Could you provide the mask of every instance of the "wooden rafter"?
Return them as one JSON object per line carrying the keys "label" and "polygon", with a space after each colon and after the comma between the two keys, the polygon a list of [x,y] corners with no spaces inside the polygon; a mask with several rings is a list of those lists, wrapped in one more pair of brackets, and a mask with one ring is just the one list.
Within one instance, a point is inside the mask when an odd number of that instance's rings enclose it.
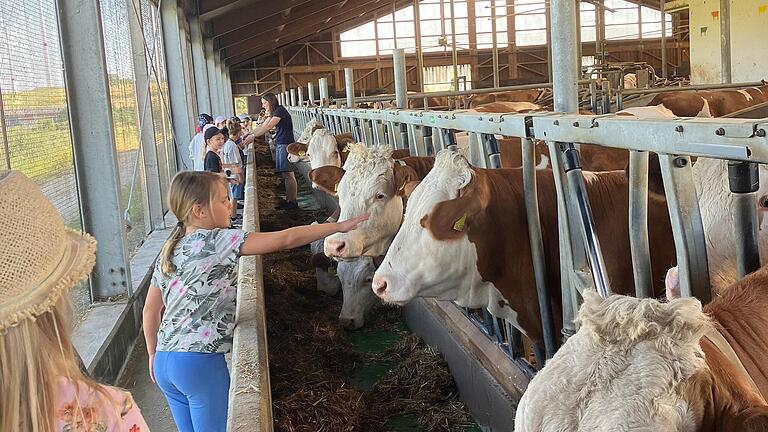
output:
{"label": "wooden rafter", "polygon": [[290,12],[304,7],[317,2],[317,0],[282,0],[278,1],[268,0],[259,0],[257,4],[249,8],[245,8],[238,10],[232,10],[211,20],[214,37],[220,37],[226,34],[240,31],[248,27],[270,27],[273,20],[282,15],[287,16]]}

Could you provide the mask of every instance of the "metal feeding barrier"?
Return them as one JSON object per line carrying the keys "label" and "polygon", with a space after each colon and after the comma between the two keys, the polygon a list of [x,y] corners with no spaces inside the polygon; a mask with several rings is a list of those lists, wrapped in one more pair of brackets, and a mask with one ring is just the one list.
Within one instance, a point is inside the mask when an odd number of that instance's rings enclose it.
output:
{"label": "metal feeding barrier", "polygon": [[[768,119],[698,118],[644,119],[611,114],[589,115],[539,112],[523,114],[480,114],[475,112],[396,109],[366,109],[289,106],[297,131],[302,130],[309,120],[315,119],[335,133],[352,132],[359,141],[369,145],[389,144],[398,150],[408,148],[413,156],[433,155],[445,148],[457,149],[457,142],[464,140],[468,160],[474,167],[501,168],[497,136],[521,138],[526,212],[545,346],[535,348],[539,367],[554,353],[559,345],[546,287],[546,270],[536,194],[534,140],[546,141],[552,158],[559,209],[564,217],[559,217],[563,314],[563,334],[565,338],[576,332],[573,322],[579,303],[578,293],[596,288],[603,297],[611,293],[580,167],[577,145],[581,143],[630,150],[629,202],[630,245],[634,280],[638,296],[652,296],[647,217],[648,153],[658,153],[673,232],[682,296],[695,296],[704,302],[711,298],[705,242],[690,157],[707,157],[732,161],[729,170],[734,198],[740,276],[759,267],[755,197],[757,189],[757,163],[768,163]],[[474,321],[514,359],[521,358],[521,336],[511,323],[492,315],[486,310],[464,310]],[[398,105],[405,106],[406,99],[403,50],[394,50],[395,80]],[[321,100],[327,101],[327,84],[320,80]],[[577,90],[578,80],[564,83]],[[354,106],[356,98],[347,96],[348,106]],[[555,96],[555,107],[565,105]],[[347,94],[352,96],[354,88],[348,84]]]}

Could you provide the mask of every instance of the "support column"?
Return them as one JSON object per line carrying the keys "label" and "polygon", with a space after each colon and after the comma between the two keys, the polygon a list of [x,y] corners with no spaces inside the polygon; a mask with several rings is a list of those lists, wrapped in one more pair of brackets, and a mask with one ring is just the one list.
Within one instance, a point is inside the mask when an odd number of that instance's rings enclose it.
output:
{"label": "support column", "polygon": [[354,80],[354,72],[352,68],[344,68],[345,80],[346,102],[348,108],[355,108]]}
{"label": "support column", "polygon": [[211,110],[210,115],[215,118],[221,110],[219,95],[219,90],[217,86],[217,75],[216,71],[215,54],[213,47],[213,39],[206,38],[204,41],[205,54],[207,71],[208,85],[211,103]]}
{"label": "support column", "polygon": [[299,86],[301,87],[298,87],[298,105],[301,106],[299,107],[304,106],[304,97],[303,86]]}
{"label": "support column", "polygon": [[327,78],[319,78],[319,84],[320,106],[322,107],[326,107],[330,104],[329,97],[329,90],[328,85]]}
{"label": "support column", "polygon": [[227,116],[227,114],[224,91],[223,74],[223,70],[221,62],[221,58],[218,51],[214,51],[214,61],[215,75],[214,77],[215,81],[218,104],[219,109],[218,110],[217,115]]}
{"label": "support column", "polygon": [[662,78],[668,78],[667,41],[666,31],[665,6],[665,0],[660,0],[661,20],[661,46]]}
{"label": "support column", "polygon": [[730,0],[720,0],[720,25],[721,59],[721,79],[722,83],[732,83],[731,55],[730,30],[731,2]]}
{"label": "support column", "polygon": [[209,88],[208,73],[204,43],[199,18],[196,17],[189,20],[190,35],[192,56],[195,80],[195,85],[197,97],[197,107],[198,113],[212,113],[212,108],[211,97]]}
{"label": "support column", "polygon": [[296,106],[296,100],[297,102],[296,95],[296,90],[295,88],[291,88],[290,91],[290,102],[291,106]]}
{"label": "support column", "polygon": [[118,165],[116,156],[113,120],[100,14],[98,2],[83,0],[57,0],[57,5],[65,83],[76,176],[84,230],[94,236],[99,244],[96,254],[96,263],[90,279],[92,297],[96,299],[123,294],[130,291],[128,285],[131,280],[129,263],[125,245],[125,230],[120,211],[115,210],[121,208]]}
{"label": "support column", "polygon": [[406,63],[404,50],[400,48],[398,49],[394,49],[393,54],[393,68],[395,87],[396,105],[398,109],[407,109],[408,105],[407,98],[407,86]]}
{"label": "support column", "polygon": [[231,108],[234,115],[238,115],[235,104],[234,100],[234,96],[232,88],[231,75],[231,71],[228,65],[225,69],[225,90],[226,90],[229,102],[232,108]]}
{"label": "support column", "polygon": [[309,105],[310,107],[314,105],[315,96],[314,91],[314,87],[312,82],[308,82],[307,87],[308,85],[308,99]]}
{"label": "support column", "polygon": [[[145,183],[144,204],[146,232],[150,232],[154,229],[164,227],[164,221],[162,203],[165,198],[162,194],[160,183],[159,170],[153,123],[153,113],[149,90],[150,79],[145,51],[142,17],[129,1],[127,11],[131,44],[133,67],[138,114],[140,143],[142,147],[142,155]],[[191,162],[184,152],[188,169],[192,169]]]}
{"label": "support column", "polygon": [[173,134],[176,150],[176,162],[177,170],[187,165],[188,160],[186,148],[193,135],[193,128],[189,114],[186,85],[185,72],[183,62],[183,42],[180,37],[182,27],[179,22],[179,15],[178,0],[165,0],[160,3],[160,9],[166,68],[169,91],[169,107],[172,120]]}
{"label": "support column", "polygon": [[231,117],[234,110],[234,103],[231,97],[231,86],[229,85],[228,70],[223,59],[220,58],[219,62],[220,71],[220,75],[222,94],[222,101],[223,111],[222,115],[228,118]]}

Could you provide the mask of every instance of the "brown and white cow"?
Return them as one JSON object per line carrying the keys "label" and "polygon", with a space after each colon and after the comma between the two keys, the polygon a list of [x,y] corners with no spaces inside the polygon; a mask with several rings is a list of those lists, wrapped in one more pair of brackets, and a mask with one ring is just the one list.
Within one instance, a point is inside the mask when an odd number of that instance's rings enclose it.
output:
{"label": "brown and white cow", "polygon": [[545,90],[543,89],[530,89],[528,90],[518,90],[498,92],[482,94],[477,94],[469,96],[469,107],[472,108],[493,102],[535,102],[540,99]]}
{"label": "brown and white cow", "polygon": [[580,327],[530,383],[518,406],[515,430],[521,432],[574,431],[610,431],[623,430],[699,432],[749,432],[768,431],[768,317],[768,267],[764,267],[731,287],[703,308],[694,298],[675,299],[666,304],[650,299],[613,296],[603,300],[593,292],[587,292],[577,319]]}
{"label": "brown and white cow", "polygon": [[752,87],[741,90],[724,90],[662,93],[653,98],[648,105],[662,105],[678,116],[685,117],[721,117],[725,115],[760,103],[768,101],[768,84],[758,87]]}
{"label": "brown and white cow", "polygon": [[325,243],[325,253],[329,256],[342,259],[348,259],[364,256],[375,256],[384,255],[402,220],[405,194],[409,191],[408,184],[422,179],[434,164],[434,157],[409,157],[397,160],[392,157],[392,148],[388,146],[378,146],[366,147],[361,144],[350,145],[350,155],[343,169],[334,167],[325,167],[315,170],[310,174],[314,182],[328,191],[337,193],[341,210],[339,220],[344,220],[367,211],[370,215],[369,219],[361,224],[357,230],[327,237]]}
{"label": "brown and white cow", "polygon": [[[542,334],[527,227],[521,169],[475,169],[458,153],[445,150],[438,155],[434,168],[415,189],[409,199],[404,221],[374,278],[373,289],[385,302],[404,304],[417,297],[433,297],[443,300],[452,300],[462,306],[488,309],[496,315],[510,320],[536,343],[542,344]],[[628,184],[622,171],[585,173],[585,181],[611,286],[619,292],[632,292],[633,285],[628,235]],[[548,288],[556,319],[560,317],[560,259],[558,251],[557,204],[552,170],[536,171]],[[667,208],[662,200],[651,197],[648,208],[650,249],[652,253],[652,280],[661,288],[667,267],[676,260]]]}

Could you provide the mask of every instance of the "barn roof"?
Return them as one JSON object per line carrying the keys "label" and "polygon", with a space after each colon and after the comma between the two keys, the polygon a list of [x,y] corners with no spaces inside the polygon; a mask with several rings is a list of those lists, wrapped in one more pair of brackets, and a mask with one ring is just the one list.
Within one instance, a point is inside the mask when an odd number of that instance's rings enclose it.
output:
{"label": "barn roof", "polygon": [[[235,0],[197,0],[197,8],[207,34],[213,37],[215,48],[223,50],[227,64],[235,65],[273,51],[277,49],[335,28],[349,28],[371,20],[374,13],[391,10],[394,2],[397,9],[410,5],[413,0]],[[658,9],[660,0],[627,0]]]}

